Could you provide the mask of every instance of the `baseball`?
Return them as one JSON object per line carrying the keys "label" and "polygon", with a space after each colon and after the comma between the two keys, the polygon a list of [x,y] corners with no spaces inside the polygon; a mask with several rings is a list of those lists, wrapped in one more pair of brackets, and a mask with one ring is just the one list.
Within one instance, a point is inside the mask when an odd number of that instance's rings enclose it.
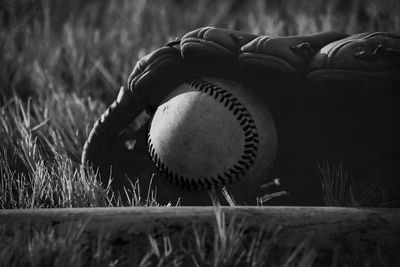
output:
{"label": "baseball", "polygon": [[234,81],[207,77],[192,79],[183,83],[171,92],[157,109],[151,121],[148,136],[149,153],[155,165],[163,177],[180,188],[190,190],[207,190],[233,184],[251,184],[255,189],[268,180],[268,174],[276,155],[278,142],[276,129],[270,112],[265,104],[242,85]]}

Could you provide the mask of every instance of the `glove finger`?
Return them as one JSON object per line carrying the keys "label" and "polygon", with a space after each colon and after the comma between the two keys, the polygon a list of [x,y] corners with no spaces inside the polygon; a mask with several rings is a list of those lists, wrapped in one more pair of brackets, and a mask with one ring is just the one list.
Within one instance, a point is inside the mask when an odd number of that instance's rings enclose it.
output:
{"label": "glove finger", "polygon": [[180,50],[171,46],[167,46],[157,50],[145,57],[137,63],[133,71],[128,80],[128,87],[135,102],[138,103],[151,114],[168,94],[177,86],[192,76],[192,73],[182,58]]}
{"label": "glove finger", "polygon": [[346,81],[346,83],[353,82],[369,84],[374,81],[381,83],[393,83],[399,80],[400,75],[400,36],[382,32],[376,32],[372,33],[364,33],[353,35],[349,37],[329,44],[322,48],[314,57],[309,66],[309,71],[308,78],[316,83],[323,83],[335,81]]}
{"label": "glove finger", "polygon": [[150,111],[154,110],[171,89],[188,78],[184,73],[188,73],[183,66],[184,64],[179,51],[171,46],[166,46],[148,55],[138,62],[128,80],[128,88],[124,87],[120,90],[118,97],[96,122],[93,127],[85,144],[82,156],[82,163],[87,164],[100,174],[102,180],[106,181],[109,177],[112,163],[114,159],[119,157],[110,152],[119,150],[114,147],[121,147],[119,133],[124,129],[145,109]]}
{"label": "glove finger", "polygon": [[226,29],[208,27],[200,28],[188,33],[182,38],[181,45],[182,54],[184,59],[192,65],[196,70],[195,72],[205,75],[212,73],[215,76],[228,76],[225,74],[232,74],[230,76],[234,76],[234,70],[240,68],[237,58],[238,55],[242,46],[257,37],[257,35]]}
{"label": "glove finger", "polygon": [[306,68],[309,62],[318,50],[327,44],[334,41],[347,37],[346,34],[334,32],[325,32],[316,34],[301,36],[276,37],[266,36],[259,36],[241,48],[241,52],[239,56],[239,61],[246,67],[261,72],[266,73],[295,76],[303,72]]}
{"label": "glove finger", "polygon": [[[131,105],[133,99],[130,95],[130,93],[125,87],[121,87],[117,100],[115,100],[94,124],[84,145],[82,157],[82,163],[91,165],[95,171],[106,161],[108,147],[112,145],[112,139],[133,120],[136,115],[140,113],[142,109],[137,105]],[[109,172],[109,165],[108,170],[101,173]]]}

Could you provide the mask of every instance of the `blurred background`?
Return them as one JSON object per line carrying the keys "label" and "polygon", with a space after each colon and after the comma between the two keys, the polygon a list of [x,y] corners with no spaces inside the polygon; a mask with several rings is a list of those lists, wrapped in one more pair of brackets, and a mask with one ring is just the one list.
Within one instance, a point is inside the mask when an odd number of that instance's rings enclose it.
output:
{"label": "blurred background", "polygon": [[310,0],[291,1],[287,0],[219,0],[175,0],[167,1],[145,0],[98,1],[78,0],[71,1],[29,0],[2,0],[0,4],[0,89],[3,95],[10,95],[12,91],[16,91],[23,97],[33,94],[42,94],[49,90],[75,92],[83,96],[92,96],[109,104],[114,98],[120,85],[125,82],[137,60],[153,50],[193,29],[207,25],[228,28],[266,35],[283,35],[306,34],[329,30],[341,31],[349,34],[367,31],[377,31],[400,32],[400,1],[396,0],[381,1],[377,0],[362,1],[336,0],[332,1]]}

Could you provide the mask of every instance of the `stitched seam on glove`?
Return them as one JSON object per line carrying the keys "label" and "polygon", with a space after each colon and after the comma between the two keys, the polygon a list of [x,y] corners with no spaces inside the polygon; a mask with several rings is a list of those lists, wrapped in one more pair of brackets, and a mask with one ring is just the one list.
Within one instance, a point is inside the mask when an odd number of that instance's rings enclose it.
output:
{"label": "stitched seam on glove", "polygon": [[144,68],[140,74],[128,81],[128,86],[130,91],[133,92],[134,87],[136,87],[136,85],[142,77],[143,77],[155,66],[153,65],[157,65],[166,60],[170,59],[170,56],[171,54],[176,55],[175,52],[169,51],[164,54],[160,56],[155,58],[153,61],[149,62],[148,63],[146,67]]}
{"label": "stitched seam on glove", "polygon": [[333,65],[332,64],[333,58],[342,47],[359,39],[352,39],[344,42],[341,42],[335,46],[329,51],[327,56],[326,67],[329,68]]}
{"label": "stitched seam on glove", "polygon": [[197,36],[199,38],[203,38],[203,37],[207,32],[208,31],[216,28],[212,27],[205,27],[203,28],[202,28],[198,31]]}
{"label": "stitched seam on glove", "polygon": [[361,38],[362,39],[367,39],[380,35],[388,36],[388,37],[393,35],[391,34],[389,34],[385,32],[375,32],[373,33],[372,33],[366,36]]}
{"label": "stitched seam on glove", "polygon": [[181,46],[183,47],[188,43],[197,43],[204,44],[210,47],[215,48],[225,53],[230,53],[228,54],[234,55],[234,52],[233,52],[227,48],[214,42],[211,42],[203,39],[192,37],[191,38],[187,38],[182,41]]}

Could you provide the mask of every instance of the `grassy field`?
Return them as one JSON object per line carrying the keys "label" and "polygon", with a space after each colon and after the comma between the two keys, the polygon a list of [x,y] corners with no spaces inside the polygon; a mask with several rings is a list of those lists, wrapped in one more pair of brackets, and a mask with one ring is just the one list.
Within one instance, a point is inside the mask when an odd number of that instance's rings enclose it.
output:
{"label": "grassy field", "polygon": [[[136,61],[153,50],[195,28],[207,25],[246,31],[258,34],[271,34],[284,35],[313,33],[326,30],[342,31],[350,34],[365,31],[379,31],[400,32],[400,2],[396,1],[280,1],[273,0],[237,1],[191,1],[187,0],[161,1],[150,0],[90,1],[6,0],[0,3],[0,110],[0,209],[120,206],[119,196],[112,193],[110,187],[100,185],[94,178],[94,174],[80,169],[80,161],[83,145],[94,122],[116,96],[119,88],[127,79]],[[23,265],[38,266],[86,266],[89,261],[92,266],[112,266],[120,264],[111,245],[101,237],[97,240],[86,240],[79,228],[71,227],[73,234],[60,234],[48,227],[33,233],[25,229],[15,232],[11,237],[8,229],[0,228],[0,240],[7,240],[0,245],[1,266]],[[164,240],[162,253],[155,240],[149,237],[149,252],[140,259],[142,266],[159,265],[179,266],[181,255],[174,254],[173,260],[165,261],[169,256],[169,239]],[[134,192],[139,189],[135,187],[128,189],[132,205],[158,205],[154,199],[142,200],[135,198]],[[233,266],[222,262],[218,250],[209,265],[220,266]],[[308,266],[316,253],[310,249],[310,259],[296,261]],[[204,238],[194,231],[198,246],[203,245]],[[63,259],[65,251],[72,251],[76,258]],[[256,257],[267,251],[257,252],[247,257]],[[253,262],[242,266],[259,266]],[[283,266],[292,266],[290,262]]]}

